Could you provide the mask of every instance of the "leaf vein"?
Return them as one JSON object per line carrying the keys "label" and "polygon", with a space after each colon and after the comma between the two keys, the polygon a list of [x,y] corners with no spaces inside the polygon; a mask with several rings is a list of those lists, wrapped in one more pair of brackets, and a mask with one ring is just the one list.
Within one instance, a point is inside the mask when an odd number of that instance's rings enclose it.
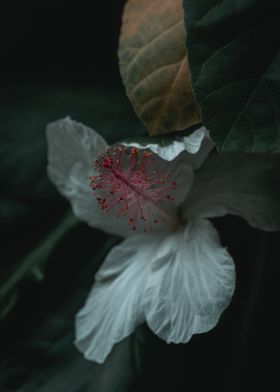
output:
{"label": "leaf vein", "polygon": [[141,47],[136,55],[132,59],[132,60],[128,65],[127,69],[126,70],[126,74],[130,74],[129,73],[131,69],[137,61],[143,52],[155,42],[160,39],[167,34],[173,29],[177,27],[179,25],[183,23],[183,20],[180,19],[179,21],[174,24],[166,30],[162,31],[159,35],[155,36],[152,40],[144,44],[145,45]]}
{"label": "leaf vein", "polygon": [[165,68],[177,65],[182,62],[185,57],[184,55],[183,59],[181,59],[178,61],[160,66],[160,67],[155,69],[151,72],[148,74],[147,74],[141,79],[137,83],[130,92],[131,96],[141,85],[141,84],[147,80],[152,77],[161,70]]}

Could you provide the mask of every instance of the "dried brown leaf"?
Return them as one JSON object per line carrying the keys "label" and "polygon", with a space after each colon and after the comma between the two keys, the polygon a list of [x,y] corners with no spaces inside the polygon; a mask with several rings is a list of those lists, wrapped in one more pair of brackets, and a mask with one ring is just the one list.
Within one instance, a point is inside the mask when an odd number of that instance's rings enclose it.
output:
{"label": "dried brown leaf", "polygon": [[189,68],[187,61],[185,42],[185,31],[183,19],[183,9],[181,0],[127,0],[124,10],[122,27],[119,44],[119,54],[120,70],[127,93],[136,113],[147,127],[151,135],[156,135],[184,129],[199,122],[200,120],[198,108],[194,100],[191,85]]}

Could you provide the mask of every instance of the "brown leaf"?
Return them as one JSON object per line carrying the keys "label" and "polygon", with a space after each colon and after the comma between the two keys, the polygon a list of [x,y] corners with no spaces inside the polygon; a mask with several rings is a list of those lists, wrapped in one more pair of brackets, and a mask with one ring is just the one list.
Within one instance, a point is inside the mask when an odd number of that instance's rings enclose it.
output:
{"label": "brown leaf", "polygon": [[124,10],[122,27],[119,44],[119,53],[120,70],[127,93],[136,113],[147,127],[151,135],[156,135],[184,129],[189,126],[197,124],[200,120],[198,107],[195,103],[192,91],[186,53],[182,0],[127,0]]}

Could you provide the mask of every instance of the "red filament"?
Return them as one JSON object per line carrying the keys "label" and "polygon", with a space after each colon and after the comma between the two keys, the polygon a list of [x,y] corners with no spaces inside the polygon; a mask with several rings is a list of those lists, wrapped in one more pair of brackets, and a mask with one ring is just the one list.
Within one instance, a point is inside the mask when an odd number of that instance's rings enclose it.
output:
{"label": "red filament", "polygon": [[99,174],[90,177],[90,185],[94,192],[100,207],[105,213],[109,213],[114,210],[117,218],[123,215],[127,215],[128,223],[134,231],[138,222],[142,222],[144,232],[151,228],[152,224],[157,224],[159,215],[166,219],[166,214],[160,205],[162,201],[173,201],[172,191],[176,190],[176,181],[169,181],[170,173],[160,173],[155,169],[156,157],[152,152],[140,150],[134,147],[130,148],[120,146],[109,148],[104,153],[100,153],[94,161],[94,167]]}

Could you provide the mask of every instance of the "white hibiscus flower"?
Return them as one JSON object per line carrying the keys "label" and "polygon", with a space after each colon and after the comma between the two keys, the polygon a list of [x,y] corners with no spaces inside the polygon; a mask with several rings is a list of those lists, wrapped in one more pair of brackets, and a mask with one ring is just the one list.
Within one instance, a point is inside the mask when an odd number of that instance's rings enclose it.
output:
{"label": "white hibiscus flower", "polygon": [[193,334],[207,332],[216,325],[222,312],[228,305],[233,295],[235,284],[235,271],[233,261],[227,250],[220,245],[218,233],[207,218],[231,213],[244,217],[252,226],[266,230],[276,230],[280,229],[279,187],[275,190],[275,184],[279,185],[278,155],[224,154],[209,153],[213,146],[204,127],[187,137],[183,137],[165,148],[155,144],[127,146],[109,146],[99,134],[85,126],[67,118],[48,125],[47,131],[49,154],[48,174],[58,189],[70,202],[76,216],[91,226],[125,238],[123,242],[111,250],[95,277],[95,282],[84,306],[76,317],[76,345],[86,358],[102,363],[110,352],[113,345],[132,333],[136,326],[146,321],[155,334],[168,342],[181,343],[189,341]]}

